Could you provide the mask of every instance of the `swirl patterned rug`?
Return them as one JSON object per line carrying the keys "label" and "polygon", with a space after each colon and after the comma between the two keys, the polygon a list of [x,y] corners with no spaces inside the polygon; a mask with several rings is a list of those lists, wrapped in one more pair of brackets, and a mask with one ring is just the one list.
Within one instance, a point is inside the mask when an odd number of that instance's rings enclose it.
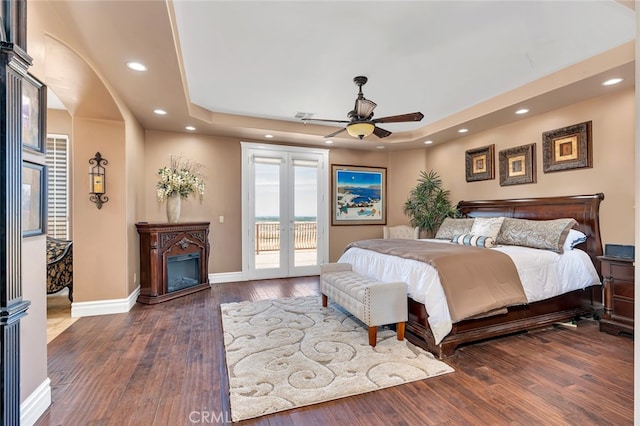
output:
{"label": "swirl patterned rug", "polygon": [[406,340],[398,341],[394,330],[379,328],[376,348],[372,348],[368,343],[367,327],[336,304],[330,304],[328,308],[322,308],[320,296],[221,304],[227,367],[229,377],[231,417],[233,422],[294,408],[372,391],[432,377],[454,371],[451,367],[435,358],[429,353],[411,344]]}

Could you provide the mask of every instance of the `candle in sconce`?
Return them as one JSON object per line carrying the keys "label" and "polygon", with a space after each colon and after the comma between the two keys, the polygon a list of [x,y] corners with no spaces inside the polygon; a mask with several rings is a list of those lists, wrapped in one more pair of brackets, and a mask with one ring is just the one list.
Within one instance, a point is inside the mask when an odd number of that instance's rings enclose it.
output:
{"label": "candle in sconce", "polygon": [[100,175],[93,174],[91,175],[92,179],[92,192],[95,193],[100,194],[104,193],[104,179],[103,181],[104,176]]}

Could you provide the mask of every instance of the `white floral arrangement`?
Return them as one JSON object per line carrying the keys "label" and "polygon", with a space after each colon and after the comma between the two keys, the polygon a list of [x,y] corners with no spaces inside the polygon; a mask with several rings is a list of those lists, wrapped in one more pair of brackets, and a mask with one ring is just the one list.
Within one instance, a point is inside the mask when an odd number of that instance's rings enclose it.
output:
{"label": "white floral arrangement", "polygon": [[158,173],[160,180],[157,184],[157,199],[160,204],[171,196],[177,194],[186,199],[189,195],[193,194],[198,196],[200,202],[202,202],[204,194],[205,186],[204,177],[201,171],[203,165],[199,163],[184,159],[182,155],[175,156],[170,154],[170,166],[158,169]]}

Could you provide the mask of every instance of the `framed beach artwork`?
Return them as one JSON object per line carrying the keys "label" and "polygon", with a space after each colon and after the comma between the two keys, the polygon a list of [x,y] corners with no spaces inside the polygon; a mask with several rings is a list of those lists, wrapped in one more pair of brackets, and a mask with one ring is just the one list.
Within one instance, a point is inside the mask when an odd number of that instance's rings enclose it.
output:
{"label": "framed beach artwork", "polygon": [[332,165],[332,225],[359,225],[386,224],[386,168],[366,167],[342,165]]}

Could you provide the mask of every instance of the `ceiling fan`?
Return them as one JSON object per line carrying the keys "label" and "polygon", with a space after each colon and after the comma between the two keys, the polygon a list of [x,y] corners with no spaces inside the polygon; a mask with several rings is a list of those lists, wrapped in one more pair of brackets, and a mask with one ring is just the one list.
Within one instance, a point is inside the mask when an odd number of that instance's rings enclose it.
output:
{"label": "ceiling fan", "polygon": [[373,111],[378,105],[372,101],[365,98],[362,91],[362,87],[369,79],[364,76],[356,76],[353,81],[359,88],[358,96],[355,102],[354,109],[347,113],[348,120],[338,120],[307,118],[302,119],[305,123],[309,121],[315,121],[341,123],[346,123],[346,127],[323,137],[328,138],[333,137],[346,130],[349,135],[362,139],[373,133],[380,138],[387,137],[393,133],[377,126],[378,123],[394,123],[416,121],[420,121],[424,116],[421,112],[417,112],[373,119]]}

